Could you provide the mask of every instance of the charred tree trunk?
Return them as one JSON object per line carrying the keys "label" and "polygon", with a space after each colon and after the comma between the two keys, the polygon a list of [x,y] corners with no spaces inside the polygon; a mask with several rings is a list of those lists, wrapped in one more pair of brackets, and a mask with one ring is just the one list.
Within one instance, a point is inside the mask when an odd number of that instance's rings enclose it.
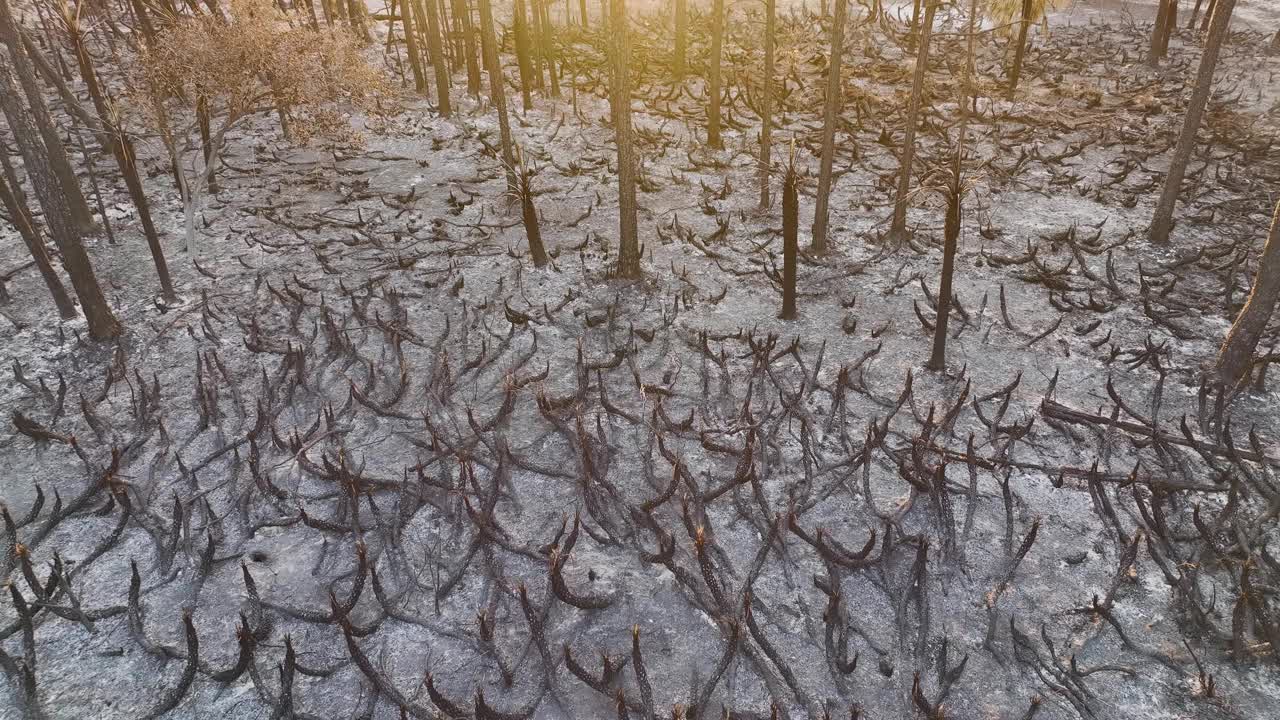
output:
{"label": "charred tree trunk", "polygon": [[764,73],[761,106],[760,169],[760,197],[759,206],[762,211],[770,205],[770,176],[772,120],[772,88],[773,82],[776,23],[775,12],[775,0],[765,0],[766,21],[764,43]]}
{"label": "charred tree trunk", "polygon": [[156,268],[164,300],[171,302],[177,300],[162,246],[150,214],[149,206],[136,165],[136,154],[131,140],[117,124],[109,101],[99,83],[78,20],[69,17],[66,24],[71,47],[90,98],[104,127],[105,140],[117,163],[139,217]]}
{"label": "charred tree trunk", "polygon": [[1253,365],[1253,356],[1255,349],[1280,298],[1280,202],[1276,207],[1268,237],[1262,253],[1251,293],[1228,333],[1215,366],[1216,380],[1228,389],[1233,389],[1246,380]]}
{"label": "charred tree trunk", "polygon": [[944,227],[944,242],[943,261],[938,292],[934,333],[931,355],[925,367],[933,371],[946,370],[946,346],[956,257],[961,226],[961,214],[963,194],[963,159],[969,115],[968,107],[975,62],[975,47],[978,0],[971,0],[968,23],[965,73],[958,102],[961,118],[956,146],[952,161],[951,184],[947,191],[947,210]]}
{"label": "charred tree trunk", "polygon": [[45,155],[45,147],[25,108],[18,99],[18,91],[7,66],[0,66],[0,109],[6,117],[24,161],[24,165],[43,210],[52,237],[62,253],[63,261],[86,318],[90,335],[96,339],[110,339],[119,335],[121,328],[103,293],[70,215],[64,193]]}
{"label": "charred tree trunk", "polygon": [[8,48],[11,65],[26,96],[31,119],[45,145],[50,165],[66,197],[71,218],[79,233],[89,233],[95,230],[92,214],[64,148],[57,127],[49,113],[33,68],[24,50],[18,27],[12,15],[8,0],[0,0],[0,41]]}
{"label": "charred tree trunk", "polygon": [[498,117],[502,157],[509,191],[514,192],[518,189],[515,173],[515,165],[505,92],[504,77],[498,52],[491,6],[491,0],[479,0],[481,43],[483,59],[489,79],[490,97]]}
{"label": "charred tree trunk", "polygon": [[1153,67],[1158,65],[1160,60],[1166,56],[1170,36],[1176,24],[1176,0],[1161,0],[1158,13],[1153,28],[1152,37],[1147,59],[1147,63]]}
{"label": "charred tree trunk", "polygon": [[1149,240],[1154,243],[1167,243],[1173,223],[1173,214],[1187,166],[1195,146],[1196,136],[1207,104],[1212,91],[1216,63],[1230,23],[1236,0],[1220,0],[1214,13],[1212,25],[1198,70],[1196,84],[1189,103],[1181,134],[1177,143],[1149,231]]}
{"label": "charred tree trunk", "polygon": [[532,110],[531,92],[533,77],[529,32],[524,0],[515,0],[513,7],[513,32],[521,86],[522,104],[524,112]]}
{"label": "charred tree trunk", "polygon": [[1222,3],[1217,0],[1210,0],[1206,10],[1205,15],[1200,26],[1200,31],[1204,32],[1208,30],[1215,14],[1218,10]]}
{"label": "charred tree trunk", "polygon": [[546,62],[545,51],[545,33],[542,23],[542,19],[538,0],[527,0],[527,8],[529,19],[529,33],[532,63],[534,72],[534,88],[542,92],[546,87],[546,82],[544,76],[544,67]]}
{"label": "charred tree trunk", "polygon": [[938,0],[929,0],[925,10],[914,76],[912,93],[903,143],[893,217],[889,233],[890,239],[899,239],[907,235],[906,220],[907,208],[915,146],[915,139],[922,99],[924,80],[927,71],[932,27]]}
{"label": "charred tree trunk", "polygon": [[[798,205],[797,178],[794,165],[794,157],[789,162],[784,176],[782,210],[783,214],[784,265],[783,276],[783,306],[779,318],[789,320],[796,318],[796,297],[798,242]],[[837,0],[837,8],[844,4],[844,0]]]}
{"label": "charred tree trunk", "polygon": [[673,75],[678,80],[683,80],[686,70],[686,64],[688,40],[688,17],[687,0],[674,0],[674,28],[675,34],[673,56]]}
{"label": "charred tree trunk", "polygon": [[476,58],[476,49],[475,32],[468,0],[453,0],[454,14],[460,25],[462,34],[462,45],[468,77],[468,94],[478,98],[481,84],[480,67]]}
{"label": "charred tree trunk", "polygon": [[1021,10],[1014,60],[1009,79],[1008,98],[1013,99],[1020,79],[1031,21],[1032,5],[1032,0],[1023,0]]}
{"label": "charred tree trunk", "polygon": [[448,67],[445,60],[442,48],[442,29],[435,0],[422,0],[425,7],[428,47],[436,88],[437,109],[442,116],[447,117],[451,115],[450,91],[450,79]]}
{"label": "charred tree trunk", "polygon": [[417,40],[418,34],[416,28],[417,23],[416,12],[413,8],[416,4],[416,0],[401,0],[402,7],[400,13],[404,30],[406,49],[409,58],[415,85],[416,93],[425,94],[427,87],[427,83]]}
{"label": "charred tree trunk", "polygon": [[722,77],[721,68],[725,15],[724,0],[713,0],[712,31],[712,38],[710,54],[710,72],[708,88],[709,100],[707,136],[707,143],[711,148],[722,148],[721,131],[721,88]]}
{"label": "charred tree trunk", "polygon": [[636,165],[631,126],[630,33],[625,0],[612,0],[612,30],[615,44],[614,63],[614,113],[617,154],[619,194],[619,233],[620,243],[616,274],[623,278],[636,278],[640,276],[640,248],[638,238],[636,184]]}
{"label": "charred tree trunk", "polygon": [[1186,27],[1187,30],[1191,30],[1195,27],[1203,0],[1196,0],[1190,17]]}
{"label": "charred tree trunk", "polygon": [[812,227],[812,250],[817,253],[825,252],[827,248],[829,213],[829,200],[832,182],[834,150],[834,137],[842,103],[842,86],[840,77],[843,51],[843,32],[847,11],[847,0],[837,0],[831,27],[830,41],[831,45],[827,78],[820,168],[814,220]]}
{"label": "charred tree trunk", "polygon": [[557,65],[557,60],[555,40],[555,27],[552,22],[549,10],[549,0],[540,0],[534,5],[540,13],[541,34],[542,42],[542,53],[547,65],[551,96],[558,99],[561,93]]}
{"label": "charred tree trunk", "polygon": [[31,216],[23,198],[10,189],[10,185],[17,186],[14,182],[16,178],[6,156],[0,152],[0,163],[3,163],[3,172],[0,176],[0,200],[29,250],[63,320],[75,318],[78,314],[74,304],[68,295],[53,266],[44,243],[31,222]]}
{"label": "charred tree trunk", "polygon": [[531,186],[532,173],[522,159],[520,165],[518,194],[521,203],[523,224],[525,228],[531,256],[536,267],[541,268],[547,264],[547,255],[541,237],[538,216],[533,201],[533,194]]}

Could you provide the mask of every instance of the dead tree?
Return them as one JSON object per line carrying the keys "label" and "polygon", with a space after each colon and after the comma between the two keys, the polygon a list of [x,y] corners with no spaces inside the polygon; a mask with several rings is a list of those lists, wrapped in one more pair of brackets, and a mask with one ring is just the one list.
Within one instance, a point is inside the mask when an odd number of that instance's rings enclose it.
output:
{"label": "dead tree", "polygon": [[633,143],[631,119],[630,41],[629,24],[626,11],[626,0],[612,0],[612,30],[615,45],[614,62],[614,114],[617,154],[619,197],[619,229],[620,245],[616,273],[621,278],[635,278],[640,276],[640,250],[638,238],[636,184],[636,160]]}
{"label": "dead tree", "polygon": [[[789,320],[796,318],[796,298],[798,239],[798,206],[797,177],[794,164],[794,155],[789,160],[784,178],[783,191],[783,238],[784,242],[783,253],[784,264],[783,277],[783,305],[779,318]],[[845,0],[837,0],[838,7],[843,7]]]}
{"label": "dead tree", "polygon": [[931,356],[926,366],[928,370],[943,371],[946,365],[946,347],[955,264],[961,225],[961,211],[963,191],[963,158],[969,114],[968,108],[975,58],[975,29],[978,11],[977,0],[971,0],[967,33],[966,69],[958,103],[961,116],[956,147],[953,157],[950,184],[947,190],[947,209],[944,227],[944,242],[943,261],[937,298],[936,316]]}
{"label": "dead tree", "polygon": [[1200,31],[1204,32],[1208,30],[1216,13],[1222,4],[1219,0],[1209,0],[1209,3],[1206,9],[1205,15],[1200,26]]}
{"label": "dead tree", "polygon": [[57,127],[48,111],[42,91],[28,57],[24,51],[19,29],[10,9],[9,0],[0,0],[0,43],[7,47],[11,64],[26,97],[31,118],[47,150],[47,157],[66,198],[73,223],[79,233],[88,233],[96,230],[92,217],[92,213],[64,149]]}
{"label": "dead tree", "polygon": [[1023,0],[1020,15],[1017,39],[1013,64],[1010,72],[1009,81],[1008,96],[1011,100],[1016,92],[1022,69],[1030,25],[1033,20],[1033,0]]}
{"label": "dead tree", "polygon": [[560,98],[559,74],[557,69],[558,59],[556,51],[555,27],[551,19],[549,7],[551,0],[538,0],[535,4],[535,11],[539,13],[541,30],[542,55],[547,65],[550,95],[554,98]]}
{"label": "dead tree", "polygon": [[[436,85],[437,107],[442,116],[447,117],[451,114],[450,91],[450,78],[442,47],[442,29],[437,6],[434,0],[421,0],[425,8],[428,50]],[[408,0],[413,3],[419,0]]]}
{"label": "dead tree", "polygon": [[524,112],[532,111],[531,89],[533,78],[529,32],[524,0],[515,0],[513,7],[513,27],[515,47],[521,86],[522,104]]}
{"label": "dead tree", "polygon": [[1197,133],[1212,90],[1215,68],[1222,44],[1226,36],[1236,0],[1219,0],[1213,15],[1213,22],[1201,60],[1194,89],[1188,107],[1182,130],[1174,151],[1149,231],[1149,241],[1160,244],[1167,243],[1173,223],[1173,213],[1189,161],[1195,146]]}
{"label": "dead tree", "polygon": [[675,34],[673,56],[673,75],[678,80],[683,79],[685,74],[688,40],[688,19],[687,0],[674,0],[674,24]]}
{"label": "dead tree", "polygon": [[74,304],[68,295],[50,260],[46,247],[32,224],[30,214],[21,195],[9,186],[16,188],[16,177],[6,155],[0,152],[0,161],[3,165],[3,172],[0,176],[0,201],[27,246],[42,277],[52,296],[61,318],[65,320],[75,318],[78,314]]}
{"label": "dead tree", "polygon": [[724,0],[713,0],[712,29],[712,37],[710,53],[710,72],[708,88],[709,100],[708,114],[707,143],[711,148],[721,148],[721,105],[722,77],[721,68],[725,15]]}
{"label": "dead tree", "polygon": [[830,49],[827,77],[824,119],[819,177],[814,220],[812,227],[812,249],[816,254],[827,251],[827,242],[829,215],[829,200],[832,183],[835,129],[839,122],[839,117],[843,96],[841,78],[841,68],[843,49],[843,32],[847,11],[847,0],[836,0],[835,13],[831,26]]}
{"label": "dead tree", "polygon": [[0,66],[0,109],[6,117],[24,162],[24,167],[42,207],[49,232],[62,254],[63,261],[86,318],[90,335],[97,340],[110,339],[118,336],[122,328],[106,299],[71,217],[64,192],[53,171],[45,154],[45,146],[30,119],[30,115],[19,99],[19,91],[7,66]]}
{"label": "dead tree", "polygon": [[929,0],[925,10],[914,75],[912,94],[908,113],[902,150],[900,156],[900,165],[893,217],[887,239],[895,243],[907,235],[906,217],[912,165],[914,161],[915,138],[922,101],[924,79],[927,71],[930,42],[933,21],[939,0]]}
{"label": "dead tree", "polygon": [[522,208],[522,220],[525,230],[531,256],[536,267],[541,268],[547,264],[547,255],[541,237],[538,215],[533,202],[532,179],[535,174],[521,156],[518,160],[519,166],[518,189],[517,194]]}
{"label": "dead tree", "polygon": [[[171,303],[177,299],[162,246],[151,216],[149,205],[137,168],[137,159],[132,141],[119,125],[114,108],[98,80],[78,16],[68,6],[64,6],[63,23],[83,81],[104,129],[103,140],[115,159],[141,223],[158,276],[163,299]],[[206,144],[206,156],[210,147]]]}
{"label": "dead tree", "polygon": [[1229,390],[1234,388],[1246,380],[1254,364],[1253,354],[1280,297],[1280,202],[1275,210],[1271,227],[1261,257],[1250,295],[1230,329],[1218,356],[1215,368],[1216,380]]}
{"label": "dead tree", "polygon": [[1176,0],[1160,0],[1159,8],[1153,28],[1150,46],[1146,62],[1153,67],[1158,65],[1160,60],[1166,56],[1170,36],[1176,24]]}
{"label": "dead tree", "polygon": [[772,90],[774,70],[775,30],[776,21],[775,14],[775,0],[765,0],[766,21],[764,43],[764,75],[761,102],[760,171],[760,210],[766,209],[769,204],[769,192],[771,156],[772,112]]}
{"label": "dead tree", "polygon": [[514,192],[518,189],[515,174],[515,164],[505,92],[504,78],[494,32],[494,23],[492,13],[491,0],[479,0],[481,41],[483,59],[489,79],[490,99],[494,106],[498,119],[502,157],[506,173],[508,190]]}
{"label": "dead tree", "polygon": [[408,55],[415,84],[415,90],[420,94],[425,94],[427,87],[427,83],[422,61],[422,57],[418,45],[418,39],[416,12],[413,8],[417,5],[415,0],[401,0],[401,17],[405,36],[406,50]]}
{"label": "dead tree", "polygon": [[465,59],[468,81],[468,94],[474,98],[479,96],[481,82],[480,67],[476,58],[476,51],[475,30],[472,20],[470,7],[467,0],[452,0],[453,15],[460,26],[462,35],[462,46]]}

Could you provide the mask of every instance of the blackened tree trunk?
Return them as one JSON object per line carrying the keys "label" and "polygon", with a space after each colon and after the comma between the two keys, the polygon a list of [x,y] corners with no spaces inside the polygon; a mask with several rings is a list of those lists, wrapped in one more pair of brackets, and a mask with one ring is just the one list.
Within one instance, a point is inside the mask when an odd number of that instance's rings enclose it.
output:
{"label": "blackened tree trunk", "polygon": [[540,20],[542,48],[542,54],[547,66],[551,97],[560,98],[560,87],[557,66],[557,60],[555,44],[555,29],[550,16],[549,7],[549,0],[535,0],[535,8],[540,14]]}
{"label": "blackened tree trunk", "polygon": [[1215,371],[1217,381],[1228,389],[1233,389],[1246,379],[1253,364],[1253,353],[1280,298],[1280,204],[1277,204],[1269,234],[1263,251],[1250,295],[1229,331],[1216,363]]}
{"label": "blackened tree trunk", "polygon": [[452,0],[454,16],[459,22],[463,36],[462,41],[468,80],[468,93],[473,97],[479,97],[481,82],[480,67],[477,61],[475,32],[468,0]]}
{"label": "blackened tree trunk", "polygon": [[1173,214],[1187,167],[1194,149],[1198,130],[1211,93],[1217,60],[1230,23],[1236,0],[1219,0],[1213,15],[1213,21],[1197,74],[1196,84],[1192,94],[1180,136],[1175,148],[1149,231],[1149,240],[1154,243],[1167,243],[1173,223]]}
{"label": "blackened tree trunk", "polygon": [[1280,54],[1280,31],[1277,31],[1272,40],[1269,47],[1269,54],[1273,55]]}
{"label": "blackened tree trunk", "polygon": [[32,122],[37,129],[46,148],[48,160],[67,200],[72,221],[80,234],[90,232],[95,229],[91,211],[66,153],[57,127],[49,113],[33,68],[25,52],[18,28],[10,9],[9,0],[0,0],[0,41],[8,48],[10,61],[27,100]]}
{"label": "blackened tree trunk", "polygon": [[615,42],[614,65],[614,111],[619,191],[619,232],[620,244],[616,275],[625,278],[640,277],[640,250],[638,238],[636,184],[636,160],[633,144],[631,121],[631,99],[629,22],[626,9],[626,0],[613,0],[611,27]]}
{"label": "blackened tree trunk", "polygon": [[947,191],[947,212],[944,225],[944,254],[937,299],[936,316],[932,349],[926,368],[935,371],[944,371],[946,363],[946,346],[956,257],[961,226],[961,214],[963,194],[963,159],[969,115],[968,108],[975,63],[976,26],[978,14],[978,0],[971,0],[968,19],[966,61],[965,72],[958,101],[958,106],[961,116],[956,147],[953,157],[951,184]]}
{"label": "blackened tree trunk", "polygon": [[1031,20],[1032,6],[1032,0],[1023,0],[1021,10],[1014,60],[1009,79],[1008,97],[1012,99],[1016,92],[1022,69]]}
{"label": "blackened tree trunk", "polygon": [[532,65],[534,72],[534,87],[541,92],[546,86],[544,75],[544,66],[546,61],[545,50],[545,35],[538,0],[528,0],[527,7],[529,22],[529,33]]}
{"label": "blackened tree trunk", "polygon": [[86,318],[90,335],[96,339],[110,339],[119,335],[121,328],[103,293],[70,215],[64,193],[45,155],[45,147],[36,128],[31,123],[29,114],[19,99],[19,91],[11,76],[8,67],[0,65],[0,109],[6,117],[24,161],[24,165],[43,210],[52,237],[62,253],[63,261]]}
{"label": "blackened tree trunk", "polygon": [[765,0],[766,21],[764,43],[764,73],[761,103],[761,119],[762,123],[760,141],[760,197],[759,206],[762,211],[769,206],[770,196],[771,137],[772,131],[772,94],[773,76],[775,71],[774,60],[776,24],[775,11],[775,0]]}
{"label": "blackened tree trunk", "polygon": [[832,21],[830,41],[831,45],[828,67],[819,177],[814,220],[812,227],[812,248],[815,253],[826,252],[829,220],[829,200],[832,182],[834,149],[834,137],[842,103],[842,85],[840,76],[843,50],[843,32],[847,11],[847,0],[837,0],[834,17]]}
{"label": "blackened tree trunk", "polygon": [[443,117],[447,117],[451,114],[450,91],[450,79],[449,70],[444,57],[442,46],[441,24],[435,0],[422,0],[425,6],[426,26],[428,41],[428,49],[436,86],[437,109]]}
{"label": "blackened tree trunk", "polygon": [[482,54],[489,80],[490,98],[498,118],[502,159],[505,169],[508,190],[514,193],[517,189],[517,182],[515,174],[515,165],[505,92],[504,77],[497,48],[491,4],[491,0],[478,0],[479,4]]}
{"label": "blackened tree trunk", "polygon": [[673,56],[673,75],[678,80],[683,79],[686,71],[686,64],[688,41],[688,17],[687,0],[674,0],[674,26],[675,34]]}
{"label": "blackened tree trunk", "polygon": [[1157,66],[1161,57],[1160,51],[1161,37],[1169,20],[1168,7],[1168,0],[1158,0],[1158,11],[1153,26],[1149,48],[1146,60],[1149,66]]}
{"label": "blackened tree trunk", "polygon": [[1195,27],[1203,0],[1196,0],[1186,28],[1187,30],[1191,30]]}
{"label": "blackened tree trunk", "polygon": [[1221,4],[1218,0],[1210,0],[1200,27],[1200,31],[1204,32],[1209,29],[1215,13],[1217,12]]}
{"label": "blackened tree trunk", "polygon": [[[798,242],[798,207],[797,178],[794,165],[794,158],[791,158],[784,176],[782,209],[783,215],[784,264],[783,277],[783,306],[779,318],[789,320],[796,318],[796,297]],[[838,4],[843,4],[845,0],[837,0]]]}
{"label": "blackened tree trunk", "polygon": [[713,148],[722,148],[721,129],[721,83],[722,79],[721,67],[725,17],[724,0],[713,0],[712,31],[712,40],[710,54],[710,69],[708,89],[709,99],[707,137],[707,144]]}
{"label": "blackened tree trunk", "polygon": [[944,254],[937,300],[936,317],[931,355],[926,367],[931,370],[938,371],[945,369],[946,359],[946,346],[951,300],[953,292],[953,281],[955,261],[961,224],[961,168],[962,146],[957,148],[953,161],[953,172],[951,184],[947,191],[947,210],[944,229]]}
{"label": "blackened tree trunk", "polygon": [[939,0],[929,0],[925,10],[914,75],[913,87],[901,155],[898,182],[893,216],[889,233],[890,239],[901,239],[907,234],[906,217],[915,145],[915,139],[922,99],[924,80],[927,69],[933,21]]}
{"label": "blackened tree trunk", "polygon": [[519,171],[519,188],[518,193],[522,210],[522,219],[526,234],[532,259],[536,267],[541,268],[547,264],[547,255],[541,237],[538,216],[533,201],[533,194],[531,186],[532,173],[526,164],[521,159]]}
{"label": "blackened tree trunk", "polygon": [[150,214],[149,205],[137,169],[135,151],[131,140],[116,123],[116,116],[98,81],[78,18],[68,15],[66,25],[67,34],[84,83],[103,126],[106,143],[113,155],[120,170],[144,231],[160,282],[163,298],[172,303],[177,299],[162,246]]}
{"label": "blackened tree trunk", "polygon": [[402,7],[400,12],[405,36],[406,50],[409,58],[415,85],[415,90],[420,94],[425,94],[427,86],[426,76],[422,64],[422,57],[418,47],[418,34],[416,30],[417,19],[415,17],[416,13],[413,8],[416,0],[401,0]]}
{"label": "blackened tree trunk", "polygon": [[529,32],[524,0],[515,0],[513,7],[513,28],[515,47],[521,86],[522,106],[525,112],[532,110],[531,91],[533,80],[533,74]]}
{"label": "blackened tree trunk", "polygon": [[16,177],[5,155],[0,151],[0,162],[4,165],[3,172],[0,176],[0,200],[29,250],[42,277],[52,296],[61,318],[65,320],[75,318],[78,313],[55,270],[42,240],[32,224],[30,214],[22,196],[9,188]]}

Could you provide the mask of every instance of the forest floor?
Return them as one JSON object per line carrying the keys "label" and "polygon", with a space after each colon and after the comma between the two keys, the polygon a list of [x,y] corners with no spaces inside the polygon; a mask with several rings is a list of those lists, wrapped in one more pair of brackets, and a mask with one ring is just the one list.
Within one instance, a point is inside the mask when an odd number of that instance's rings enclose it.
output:
{"label": "forest floor", "polygon": [[[613,717],[618,690],[632,718],[697,707],[701,717],[823,717],[913,717],[942,711],[954,718],[1260,718],[1278,715],[1280,390],[1265,380],[1218,413],[1201,380],[1249,288],[1280,183],[1280,105],[1266,27],[1232,33],[1169,246],[1151,246],[1144,237],[1200,54],[1195,35],[1180,30],[1158,69],[1143,64],[1151,27],[1108,12],[1037,35],[1016,100],[1003,100],[1006,38],[983,35],[965,166],[967,185],[946,372],[927,372],[944,211],[939,178],[959,134],[957,91],[964,39],[955,19],[940,20],[926,94],[907,242],[885,242],[913,61],[899,26],[859,25],[848,32],[829,252],[801,256],[799,318],[779,320],[781,248],[778,167],[792,148],[802,173],[801,245],[813,214],[827,41],[812,17],[781,12],[772,204],[758,208],[759,8],[736,14],[725,48],[725,149],[704,147],[704,84],[666,80],[669,29],[646,15],[633,40],[643,280],[613,279],[618,200],[601,33],[571,33],[561,99],[538,93],[529,113],[509,90],[513,132],[531,166],[550,267],[535,269],[497,157],[496,119],[454,76],[458,112],[447,120],[413,97],[392,118],[354,120],[367,131],[362,148],[292,148],[267,117],[231,135],[218,189],[201,213],[195,256],[181,252],[182,207],[164,162],[151,158],[148,185],[184,304],[156,307],[152,266],[122,186],[107,189],[118,245],[93,240],[92,258],[127,331],[117,344],[92,344],[78,321],[60,324],[34,270],[14,274],[2,307],[0,407],[49,429],[51,440],[0,428],[0,492],[12,541],[4,576],[32,608],[29,626],[8,599],[0,609],[0,650],[35,671],[35,696],[26,700],[14,673],[0,688],[0,718],[135,718],[176,703],[169,717]],[[0,226],[5,271],[25,256],[16,234]],[[690,73],[706,67],[708,37],[694,24]],[[56,556],[65,581],[40,596]],[[1258,351],[1276,352],[1274,329]]]}

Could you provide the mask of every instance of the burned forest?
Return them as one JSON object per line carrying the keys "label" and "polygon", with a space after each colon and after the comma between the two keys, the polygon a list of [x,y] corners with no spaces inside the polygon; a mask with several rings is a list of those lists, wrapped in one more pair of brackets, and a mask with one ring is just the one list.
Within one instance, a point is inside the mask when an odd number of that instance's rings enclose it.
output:
{"label": "burned forest", "polygon": [[44,0],[0,2],[0,720],[160,719],[791,720],[1252,720],[1280,715],[1280,298],[1280,3],[1266,0]]}

